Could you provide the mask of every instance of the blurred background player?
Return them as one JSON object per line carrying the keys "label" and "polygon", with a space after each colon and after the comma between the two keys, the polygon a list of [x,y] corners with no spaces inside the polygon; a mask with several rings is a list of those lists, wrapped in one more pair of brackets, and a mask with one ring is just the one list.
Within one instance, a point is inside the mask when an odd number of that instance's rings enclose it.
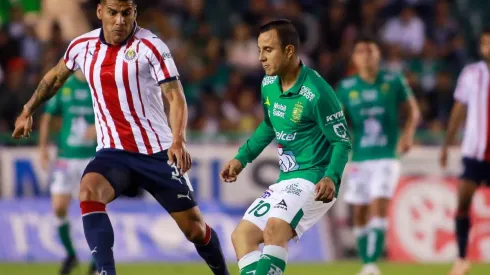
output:
{"label": "blurred background player", "polygon": [[466,119],[465,129],[461,152],[462,152],[464,170],[461,176],[457,196],[457,205],[455,221],[455,230],[458,248],[458,258],[454,264],[450,275],[464,275],[470,271],[470,263],[467,258],[467,249],[471,223],[469,215],[473,196],[480,185],[490,185],[490,75],[489,71],[490,63],[490,28],[486,27],[480,35],[480,47],[481,61],[469,64],[464,68],[459,77],[454,95],[454,105],[452,109],[447,132],[442,149],[440,161],[442,167],[446,168],[448,162],[449,146],[453,144],[462,122]]}
{"label": "blurred background player", "polygon": [[[404,78],[400,74],[380,69],[381,54],[379,45],[372,37],[364,36],[355,41],[352,58],[357,70],[357,74],[341,81],[337,91],[338,96],[351,123],[353,131],[353,150],[351,162],[348,167],[348,178],[345,201],[353,206],[354,233],[357,239],[358,249],[364,266],[360,274],[365,275],[375,275],[381,273],[375,264],[383,251],[387,222],[388,206],[400,177],[400,165],[398,157],[407,152],[412,147],[414,135],[419,119],[419,110],[411,89]],[[407,119],[399,139],[399,116],[400,110],[406,111]]]}
{"label": "blurred background player", "polygon": [[[259,59],[266,73],[261,86],[261,91],[265,118],[254,133],[240,148],[237,155],[222,168],[221,177],[225,182],[234,182],[245,166],[256,158],[272,140],[277,141],[280,170],[279,179],[266,190],[263,196],[255,200],[246,211],[242,219],[232,234],[232,238],[241,275],[252,274],[259,275],[284,274],[288,257],[288,242],[294,238],[297,242],[304,233],[320,220],[333,205],[339,192],[341,178],[351,147],[350,138],[340,104],[332,88],[317,72],[303,64],[298,55],[299,49],[299,35],[293,24],[287,20],[275,20],[267,23],[261,27],[258,39]],[[263,252],[258,251],[260,243],[264,243]]]}
{"label": "blurred background player", "polygon": [[[96,139],[95,118],[93,110],[90,89],[82,72],[78,70],[65,84],[57,94],[47,102],[46,108],[40,123],[39,151],[41,166],[44,170],[51,166],[48,143],[52,126],[61,119],[61,126],[57,144],[57,156],[52,174],[51,192],[52,206],[59,223],[58,230],[59,236],[67,254],[59,274],[70,274],[78,262],[70,233],[70,223],[67,214],[72,197],[78,190],[80,179],[86,166],[95,153],[97,140]],[[92,259],[89,271],[90,275],[96,272],[95,263]]]}

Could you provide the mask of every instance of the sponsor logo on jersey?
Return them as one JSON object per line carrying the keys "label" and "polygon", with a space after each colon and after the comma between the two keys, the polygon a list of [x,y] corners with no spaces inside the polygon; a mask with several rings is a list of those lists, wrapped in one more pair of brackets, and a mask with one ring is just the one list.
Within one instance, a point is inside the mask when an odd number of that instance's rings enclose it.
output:
{"label": "sponsor logo on jersey", "polygon": [[347,137],[347,131],[344,124],[343,123],[339,123],[334,125],[333,126],[334,132],[340,137],[344,139]]}
{"label": "sponsor logo on jersey", "polygon": [[293,183],[288,185],[283,189],[280,191],[288,194],[292,194],[295,195],[300,196],[301,192],[302,194],[302,189],[299,188],[299,183]]}
{"label": "sponsor logo on jersey", "polygon": [[134,48],[127,48],[124,54],[124,61],[130,63],[130,62],[134,62],[137,59],[138,55],[138,54]]}
{"label": "sponsor logo on jersey", "polygon": [[303,106],[301,102],[297,102],[294,107],[292,113],[291,119],[290,120],[295,123],[299,123],[301,121],[301,117],[303,110]]}
{"label": "sponsor logo on jersey", "polygon": [[335,122],[344,117],[344,114],[342,110],[338,112],[331,115],[326,116],[326,123],[327,125]]}
{"label": "sponsor logo on jersey", "polygon": [[378,91],[374,89],[368,89],[370,90],[366,90],[362,91],[362,96],[363,100],[368,101],[373,101],[377,99],[377,95]]}
{"label": "sponsor logo on jersey", "polygon": [[170,52],[164,52],[162,55],[163,60],[173,59],[172,58],[172,56]]}
{"label": "sponsor logo on jersey", "polygon": [[357,81],[356,78],[351,78],[347,79],[343,81],[342,82],[342,87],[347,89],[350,88],[355,85]]}
{"label": "sponsor logo on jersey", "polygon": [[75,99],[79,100],[83,100],[87,98],[88,98],[89,94],[89,91],[84,89],[76,89],[74,93]]}
{"label": "sponsor logo on jersey", "polygon": [[264,78],[262,82],[262,87],[269,85],[275,82],[275,81],[277,77],[278,76],[268,76],[264,77]]}
{"label": "sponsor logo on jersey", "polygon": [[389,91],[390,87],[390,84],[388,83],[384,83],[383,85],[382,83],[381,90],[383,94],[385,94]]}
{"label": "sponsor logo on jersey", "polygon": [[364,116],[375,116],[380,115],[385,113],[385,109],[382,107],[375,107],[371,108],[365,108],[361,109],[360,114]]}
{"label": "sponsor logo on jersey", "polygon": [[287,106],[276,102],[275,104],[274,102],[273,115],[279,117],[284,118]]}
{"label": "sponsor logo on jersey", "polygon": [[268,97],[266,97],[266,99],[264,103],[265,105],[270,106],[270,102]]}
{"label": "sponsor logo on jersey", "polygon": [[290,134],[283,131],[279,132],[276,131],[276,139],[279,141],[294,141],[296,137],[297,132]]}
{"label": "sponsor logo on jersey", "polygon": [[271,196],[273,191],[269,189],[265,191],[261,196],[261,198],[267,198]]}
{"label": "sponsor logo on jersey", "polygon": [[300,167],[299,166],[296,161],[295,157],[292,151],[284,151],[284,150],[283,146],[279,144],[278,147],[279,163],[281,171],[286,172],[290,172],[298,169]]}
{"label": "sponsor logo on jersey", "polygon": [[315,95],[312,91],[311,93],[311,89],[305,86],[302,86],[300,90],[299,94],[303,96],[310,101],[312,101],[315,97]]}
{"label": "sponsor logo on jersey", "polygon": [[287,212],[287,205],[285,201],[284,200],[283,198],[281,201],[274,206],[274,208],[279,209],[286,210]]}

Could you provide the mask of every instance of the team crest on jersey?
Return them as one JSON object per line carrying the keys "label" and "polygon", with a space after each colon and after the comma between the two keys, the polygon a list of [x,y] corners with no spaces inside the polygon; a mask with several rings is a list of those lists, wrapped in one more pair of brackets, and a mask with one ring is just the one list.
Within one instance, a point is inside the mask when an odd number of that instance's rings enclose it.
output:
{"label": "team crest on jersey", "polygon": [[290,120],[295,123],[299,123],[301,121],[301,117],[303,110],[303,106],[301,102],[297,102],[294,107],[292,113],[291,119]]}
{"label": "team crest on jersey", "polygon": [[383,85],[382,83],[381,90],[384,95],[385,94],[389,91],[390,85],[388,83],[384,83]]}
{"label": "team crest on jersey", "polygon": [[124,54],[124,60],[127,62],[133,62],[137,59],[138,55],[138,54],[135,49],[131,48],[128,49],[127,48]]}

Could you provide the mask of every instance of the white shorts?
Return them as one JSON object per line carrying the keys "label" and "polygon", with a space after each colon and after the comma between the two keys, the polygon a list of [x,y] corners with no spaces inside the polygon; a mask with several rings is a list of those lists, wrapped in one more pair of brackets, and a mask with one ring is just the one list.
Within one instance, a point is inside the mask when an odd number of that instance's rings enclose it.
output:
{"label": "white shorts", "polygon": [[347,187],[344,198],[347,203],[358,205],[363,205],[368,204],[373,200],[377,198],[391,198],[393,195],[399,180],[400,174],[400,162],[395,159],[382,159],[378,160],[370,160],[350,163],[347,168]]}
{"label": "white shorts", "polygon": [[71,159],[61,158],[56,160],[55,167],[52,173],[52,180],[50,188],[51,194],[58,195],[66,195],[77,194],[82,174],[91,159]]}
{"label": "white shorts", "polygon": [[270,186],[268,190],[259,198],[254,201],[245,213],[243,219],[252,222],[262,230],[265,229],[268,219],[272,217],[281,219],[289,223],[296,233],[296,242],[302,235],[306,231],[319,221],[335,202],[335,199],[328,203],[319,202],[314,200],[315,192],[315,185],[311,182],[307,180],[299,178],[294,179],[284,180]]}

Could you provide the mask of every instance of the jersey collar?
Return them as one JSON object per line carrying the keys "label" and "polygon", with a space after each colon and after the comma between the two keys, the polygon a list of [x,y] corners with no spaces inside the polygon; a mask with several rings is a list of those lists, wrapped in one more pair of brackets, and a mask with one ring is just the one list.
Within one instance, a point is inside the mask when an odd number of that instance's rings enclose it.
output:
{"label": "jersey collar", "polygon": [[[132,31],[130,35],[123,41],[118,45],[120,46],[124,45],[132,38],[139,28],[136,22],[134,22],[133,30]],[[99,36],[99,40],[104,44],[110,46],[105,40],[104,34],[103,32],[103,28],[101,28]]]}
{"label": "jersey collar", "polygon": [[[289,90],[282,92],[281,96],[287,96],[294,95],[298,94],[306,77],[307,74],[306,73],[307,69],[303,62],[300,59],[300,62],[301,70],[295,83]],[[281,86],[280,79],[278,78],[279,80],[277,81],[280,90],[282,89]]]}

